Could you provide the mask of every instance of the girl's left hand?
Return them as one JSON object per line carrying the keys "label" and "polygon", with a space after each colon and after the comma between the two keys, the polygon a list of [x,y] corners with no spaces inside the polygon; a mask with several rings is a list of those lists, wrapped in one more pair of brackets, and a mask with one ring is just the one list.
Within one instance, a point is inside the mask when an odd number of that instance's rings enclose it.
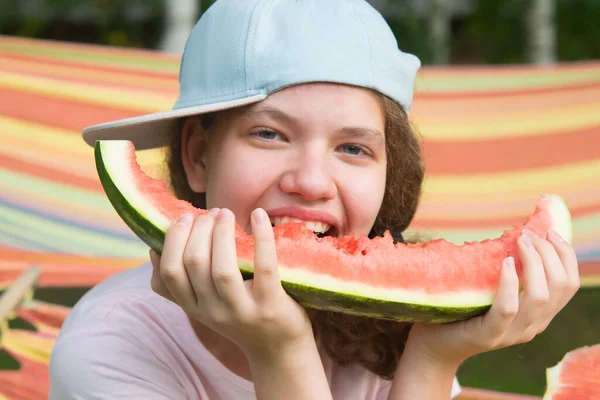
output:
{"label": "girl's left hand", "polygon": [[577,259],[573,248],[555,232],[549,233],[547,240],[539,237],[530,231],[526,231],[519,240],[519,253],[523,268],[523,290],[519,294],[519,282],[512,257],[505,259],[502,267],[499,285],[492,306],[485,315],[460,322],[445,324],[415,324],[412,328],[406,346],[415,346],[419,352],[424,352],[438,362],[446,362],[456,365],[476,354],[530,341],[538,334],[544,331],[554,317],[570,300],[578,290],[580,283]]}

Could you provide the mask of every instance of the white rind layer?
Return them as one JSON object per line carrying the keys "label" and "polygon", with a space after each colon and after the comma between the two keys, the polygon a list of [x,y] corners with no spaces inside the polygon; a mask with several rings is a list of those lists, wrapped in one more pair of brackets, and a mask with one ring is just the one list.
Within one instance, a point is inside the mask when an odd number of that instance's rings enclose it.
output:
{"label": "white rind layer", "polygon": [[[324,274],[315,273],[301,268],[289,268],[281,264],[279,268],[280,277],[282,281],[322,290],[383,301],[412,304],[416,306],[431,306],[452,308],[469,307],[484,307],[492,304],[494,292],[487,290],[468,291],[463,289],[459,291],[450,291],[443,293],[429,293],[423,290],[408,290],[377,287],[359,282],[343,281]],[[253,272],[253,265],[246,260],[239,259],[239,264],[244,271]]]}
{"label": "white rind layer", "polygon": [[170,224],[169,218],[162,214],[156,206],[146,200],[145,194],[139,192],[130,168],[130,156],[131,142],[122,140],[101,141],[101,153],[103,162],[107,172],[113,181],[114,184],[132,206],[143,216],[154,224],[159,228],[166,231]]}
{"label": "white rind layer", "polygon": [[568,243],[572,243],[572,225],[570,212],[564,200],[559,195],[547,195],[543,197],[551,200],[552,204],[549,210],[553,224],[552,228],[562,236]]}
{"label": "white rind layer", "polygon": [[547,368],[546,373],[546,390],[542,400],[550,400],[556,391],[558,391],[560,383],[560,375],[562,367],[562,363],[560,363],[550,368]]}

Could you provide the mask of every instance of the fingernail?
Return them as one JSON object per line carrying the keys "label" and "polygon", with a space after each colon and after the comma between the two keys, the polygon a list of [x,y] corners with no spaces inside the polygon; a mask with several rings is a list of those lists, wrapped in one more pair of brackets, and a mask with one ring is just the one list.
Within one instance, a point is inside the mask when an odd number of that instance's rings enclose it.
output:
{"label": "fingernail", "polygon": [[504,263],[505,267],[510,268],[515,268],[515,262],[513,257],[508,257],[504,259]]}
{"label": "fingernail", "polygon": [[528,248],[533,248],[533,243],[532,238],[528,235],[524,233],[525,234],[521,235],[520,240],[523,245]]}
{"label": "fingernail", "polygon": [[220,209],[218,208],[213,208],[209,210],[208,213],[209,214],[213,216],[216,216],[218,213]]}
{"label": "fingernail", "polygon": [[566,242],[564,239],[556,230],[552,229],[549,232],[549,236],[554,239],[558,241]]}
{"label": "fingernail", "polygon": [[523,232],[525,234],[531,238],[533,239],[538,237],[538,235],[534,232],[528,229],[524,229]]}
{"label": "fingernail", "polygon": [[232,214],[230,210],[223,208],[225,209],[220,209],[216,217],[216,221],[219,222],[225,222],[231,220],[232,216]]}
{"label": "fingernail", "polygon": [[176,223],[183,226],[190,225],[193,220],[194,216],[191,213],[185,212],[177,218]]}
{"label": "fingernail", "polygon": [[254,210],[253,215],[254,221],[258,224],[265,224],[268,219],[268,217],[265,211],[261,208],[258,208]]}

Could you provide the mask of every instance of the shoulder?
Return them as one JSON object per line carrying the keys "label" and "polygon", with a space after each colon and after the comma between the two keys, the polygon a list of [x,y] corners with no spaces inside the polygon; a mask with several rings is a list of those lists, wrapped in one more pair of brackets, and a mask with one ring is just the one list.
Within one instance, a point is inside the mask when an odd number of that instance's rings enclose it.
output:
{"label": "shoulder", "polygon": [[166,317],[171,317],[173,309],[181,312],[176,316],[181,318],[183,314],[179,307],[153,292],[150,285],[152,270],[151,264],[147,263],[138,267],[116,273],[92,288],[82,296],[72,309],[61,328],[61,335],[66,335],[84,325],[99,323],[107,319],[116,319],[123,318],[128,314],[143,310],[159,315],[164,311],[168,311]]}
{"label": "shoulder", "polygon": [[88,335],[93,327],[102,331],[113,331],[121,333],[128,330],[130,335],[135,335],[137,330],[142,328],[154,330],[186,317],[179,307],[153,292],[150,287],[151,265],[145,264],[139,267],[117,273],[94,287],[83,296],[72,309],[62,325],[58,338],[58,342],[64,342],[67,337],[71,340],[75,337]]}
{"label": "shoulder", "polygon": [[[117,398],[117,393],[128,393],[128,398],[150,398],[154,399],[185,398],[177,378],[176,362],[170,362],[166,355],[178,346],[172,332],[177,331],[177,324],[183,324],[188,320],[181,309],[154,293],[149,286],[151,267],[143,266],[116,274],[92,289],[82,297],[65,320],[51,354],[50,364],[51,398],[73,399],[78,398],[103,398],[98,396]],[[172,395],[181,392],[181,397]]]}

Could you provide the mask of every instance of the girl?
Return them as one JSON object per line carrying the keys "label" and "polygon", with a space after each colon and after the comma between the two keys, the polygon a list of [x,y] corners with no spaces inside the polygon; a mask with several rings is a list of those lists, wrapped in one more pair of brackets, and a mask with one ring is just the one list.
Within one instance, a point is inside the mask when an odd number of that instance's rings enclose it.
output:
{"label": "girl", "polygon": [[[173,110],[85,129],[84,137],[90,145],[97,139],[131,139],[138,149],[168,144],[168,168],[173,193],[211,212],[195,219],[184,213],[168,228],[162,256],[150,251],[151,264],[115,275],[85,294],[64,323],[50,360],[51,399],[428,399],[449,399],[458,393],[455,374],[462,361],[476,354],[533,339],[572,297],[580,284],[573,249],[555,233],[543,239],[526,233],[520,240],[520,256],[524,265],[524,282],[521,294],[512,258],[505,259],[494,304],[485,316],[445,325],[405,324],[304,309],[286,294],[279,281],[272,226],[293,218],[322,235],[380,235],[385,229],[400,233],[409,225],[418,204],[424,171],[418,142],[407,117],[419,61],[413,56],[399,51],[395,39],[382,17],[362,0],[219,0],[204,14],[190,36],[181,62],[180,96]],[[236,263],[234,220],[256,238],[255,278],[244,283]]]}

